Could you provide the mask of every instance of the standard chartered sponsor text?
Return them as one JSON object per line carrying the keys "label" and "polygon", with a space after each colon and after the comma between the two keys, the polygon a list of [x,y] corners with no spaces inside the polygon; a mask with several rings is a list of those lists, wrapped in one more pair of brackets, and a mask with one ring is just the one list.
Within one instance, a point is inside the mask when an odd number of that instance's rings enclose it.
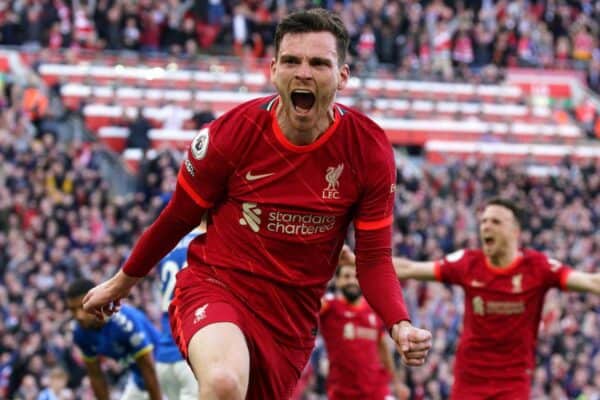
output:
{"label": "standard chartered sponsor text", "polygon": [[336,216],[291,213],[278,211],[270,211],[268,215],[268,222],[266,226],[267,230],[273,232],[291,235],[313,235],[328,232],[334,228],[336,220]]}

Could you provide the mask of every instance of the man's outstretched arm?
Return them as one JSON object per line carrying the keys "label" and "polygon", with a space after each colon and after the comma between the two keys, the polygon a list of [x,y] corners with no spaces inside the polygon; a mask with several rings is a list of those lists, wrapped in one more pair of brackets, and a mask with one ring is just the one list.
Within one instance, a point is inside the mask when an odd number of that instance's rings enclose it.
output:
{"label": "man's outstretched arm", "polygon": [[97,318],[101,319],[112,314],[118,310],[119,301],[128,295],[131,288],[155,266],[186,234],[199,225],[206,210],[198,205],[178,183],[172,198],[168,204],[156,220],[141,236],[135,245],[131,254],[123,266],[113,277],[92,289],[83,299],[83,308],[87,311],[93,313]]}
{"label": "man's outstretched arm", "polygon": [[397,277],[402,280],[408,279],[427,280],[436,280],[435,271],[435,261],[416,262],[402,257],[393,257],[392,260]]}
{"label": "man's outstretched arm", "polygon": [[588,292],[600,295],[600,272],[590,273],[579,271],[572,270],[569,274],[567,278],[566,285],[567,289],[574,291],[583,292]]}

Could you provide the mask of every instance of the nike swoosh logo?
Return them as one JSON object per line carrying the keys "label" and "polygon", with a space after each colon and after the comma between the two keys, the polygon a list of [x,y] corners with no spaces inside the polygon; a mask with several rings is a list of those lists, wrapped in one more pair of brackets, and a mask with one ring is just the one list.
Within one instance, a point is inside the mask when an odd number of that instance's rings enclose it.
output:
{"label": "nike swoosh logo", "polygon": [[246,180],[251,181],[257,180],[265,178],[274,174],[275,173],[270,173],[253,175],[251,172],[252,171],[250,171],[246,173],[245,178]]}

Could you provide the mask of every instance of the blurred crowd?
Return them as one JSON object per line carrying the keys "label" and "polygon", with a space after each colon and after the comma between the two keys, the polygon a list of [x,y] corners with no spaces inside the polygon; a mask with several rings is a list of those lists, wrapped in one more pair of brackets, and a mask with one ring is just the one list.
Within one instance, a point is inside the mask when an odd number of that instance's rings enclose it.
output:
{"label": "blurred crowd", "polygon": [[[22,112],[22,86],[5,86],[0,121],[0,317],[0,398],[36,399],[41,390],[59,382],[65,399],[87,399],[92,395],[80,355],[72,344],[70,317],[61,298],[66,283],[80,275],[99,282],[112,275],[126,257],[134,241],[168,201],[175,184],[180,154],[164,150],[153,160],[143,160],[136,186],[130,195],[115,195],[99,170],[101,148],[90,142],[73,141],[68,143],[58,140],[48,117],[31,123],[31,116]],[[526,164],[502,168],[490,161],[449,161],[441,167],[409,162],[400,165],[394,242],[394,253],[416,259],[435,259],[457,248],[477,246],[477,207],[489,196],[500,194],[518,200],[531,216],[524,227],[523,244],[545,251],[579,269],[593,271],[600,262],[600,164],[576,165],[566,158],[561,165],[549,168],[544,174],[533,173]],[[543,318],[534,388],[536,398],[576,398],[597,389],[600,385],[600,335],[599,322],[600,301],[597,297],[551,292]],[[399,368],[407,392],[415,399],[446,398],[451,384],[453,354],[461,330],[462,292],[439,284],[405,282],[405,296],[415,323],[434,332],[434,348],[426,366],[410,371]],[[318,398],[324,391],[326,357],[320,343],[313,357],[304,398]],[[154,297],[155,277],[150,277],[134,289],[130,301],[141,308],[158,324],[158,300]],[[114,384],[122,378],[119,365],[107,363],[106,368]]]}
{"label": "blurred crowd", "polygon": [[[0,399],[36,399],[41,390],[52,385],[62,386],[63,399],[92,399],[92,393],[83,368],[83,361],[73,345],[71,317],[65,307],[63,295],[67,283],[76,277],[83,276],[99,281],[106,279],[122,264],[134,241],[168,201],[173,190],[180,161],[168,151],[143,164],[140,182],[130,195],[115,197],[99,168],[102,151],[96,144],[74,140],[68,143],[59,140],[51,117],[45,117],[32,122],[30,114],[23,112],[22,96],[23,87],[13,84],[4,86],[1,96],[0,140]],[[159,312],[152,278],[134,290],[132,302],[143,307],[158,325]],[[122,379],[120,366],[110,362],[106,366],[112,381]]]}
{"label": "blurred crowd", "polygon": [[281,16],[296,9],[318,6],[335,10],[341,15],[351,34],[351,62],[359,72],[383,66],[399,76],[432,76],[447,79],[468,78],[484,69],[494,75],[499,67],[516,66],[550,68],[574,68],[586,74],[590,87],[600,93],[600,0],[467,0],[455,1],[429,0],[168,0],[11,0],[0,2],[0,44],[23,45],[33,48],[78,48],[165,53],[191,57],[207,52],[239,55],[247,53],[259,57],[271,55],[274,29]]}

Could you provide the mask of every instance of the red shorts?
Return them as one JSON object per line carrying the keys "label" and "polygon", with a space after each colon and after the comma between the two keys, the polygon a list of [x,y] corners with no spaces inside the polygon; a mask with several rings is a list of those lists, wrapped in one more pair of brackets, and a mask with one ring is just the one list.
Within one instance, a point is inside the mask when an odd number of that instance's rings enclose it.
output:
{"label": "red shorts", "polygon": [[449,399],[456,400],[485,400],[489,399],[498,400],[528,400],[530,397],[530,385],[529,380],[524,381],[517,379],[513,380],[505,379],[474,379],[466,377],[455,376],[455,380],[452,389],[452,393]]}
{"label": "red shorts", "polygon": [[[368,383],[364,380],[364,376],[357,379],[353,376],[353,381],[349,381],[349,378],[332,380],[333,379],[327,379],[327,396],[329,400],[385,400],[391,398],[390,383],[391,379],[387,373],[380,376],[373,382]],[[354,368],[360,368],[358,366]]]}
{"label": "red shorts", "polygon": [[250,357],[250,373],[247,399],[289,399],[314,346],[290,346],[283,343],[253,312],[251,304],[245,303],[232,293],[234,289],[218,280],[212,268],[203,266],[186,268],[177,275],[177,283],[173,300],[169,309],[171,329],[176,342],[183,355],[187,358],[187,349],[192,336],[203,327],[217,322],[229,322],[238,326],[244,334],[248,345]]}
{"label": "red shorts", "polygon": [[343,388],[338,391],[337,388],[332,388],[327,390],[327,398],[330,400],[385,400],[391,397],[391,393],[388,386],[383,385],[377,388],[373,388],[373,390],[366,393],[356,393],[352,394]]}

